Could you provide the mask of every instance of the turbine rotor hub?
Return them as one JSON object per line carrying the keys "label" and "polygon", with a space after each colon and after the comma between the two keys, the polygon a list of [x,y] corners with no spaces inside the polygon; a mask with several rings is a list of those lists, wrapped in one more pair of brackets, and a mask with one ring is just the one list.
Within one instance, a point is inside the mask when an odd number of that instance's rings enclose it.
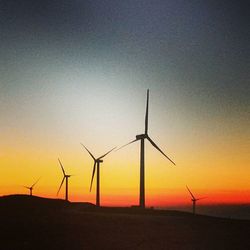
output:
{"label": "turbine rotor hub", "polygon": [[148,137],[147,134],[139,134],[141,135],[136,135],[136,139],[139,139],[137,140],[142,139],[146,139]]}

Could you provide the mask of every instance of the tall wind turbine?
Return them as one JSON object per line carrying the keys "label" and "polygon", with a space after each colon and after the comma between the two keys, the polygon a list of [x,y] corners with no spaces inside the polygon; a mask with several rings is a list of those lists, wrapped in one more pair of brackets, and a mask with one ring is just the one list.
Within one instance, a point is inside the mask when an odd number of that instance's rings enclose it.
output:
{"label": "tall wind turbine", "polygon": [[97,172],[96,179],[96,206],[100,206],[100,163],[103,163],[103,158],[116,148],[116,147],[113,148],[103,155],[97,158],[95,158],[91,152],[82,144],[81,144],[87,151],[90,155],[94,161],[94,163],[92,175],[90,189],[90,191],[91,193],[93,181],[95,173],[95,171]]}
{"label": "tall wind turbine", "polygon": [[62,186],[64,182],[64,180],[66,181],[66,185],[65,196],[65,200],[68,201],[68,178],[72,176],[73,175],[68,175],[66,174],[62,164],[59,158],[58,159],[59,163],[61,167],[63,174],[63,178],[59,188],[57,194],[58,195]]}
{"label": "tall wind turbine", "polygon": [[139,206],[143,208],[145,208],[145,172],[144,168],[145,164],[145,150],[144,142],[146,138],[152,145],[154,147],[162,154],[173,164],[175,165],[175,163],[161,150],[149,136],[148,133],[148,116],[149,96],[149,88],[147,91],[146,114],[145,115],[145,131],[143,134],[137,135],[136,134],[136,139],[126,144],[119,148],[120,149],[126,146],[139,140],[140,140],[140,185],[140,189]]}
{"label": "tall wind turbine", "polygon": [[196,201],[206,198],[206,197],[199,198],[195,198],[195,197],[192,193],[188,187],[187,185],[186,187],[190,194],[192,198],[191,199],[191,200],[193,204],[193,214],[195,214],[196,210]]}
{"label": "tall wind turbine", "polygon": [[33,189],[34,187],[40,179],[41,177],[31,186],[22,186],[30,190],[30,196],[34,195],[33,194]]}

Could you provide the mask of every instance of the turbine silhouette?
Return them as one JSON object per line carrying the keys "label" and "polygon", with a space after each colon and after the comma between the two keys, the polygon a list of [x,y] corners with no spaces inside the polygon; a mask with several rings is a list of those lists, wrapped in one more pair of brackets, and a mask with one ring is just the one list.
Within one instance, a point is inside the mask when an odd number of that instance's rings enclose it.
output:
{"label": "turbine silhouette", "polygon": [[40,179],[41,177],[31,186],[24,186],[22,187],[26,188],[30,190],[30,196],[34,195],[33,194],[33,189],[34,187]]}
{"label": "turbine silhouette", "polygon": [[61,167],[63,174],[63,178],[59,188],[57,194],[58,195],[62,186],[64,182],[64,180],[66,181],[66,185],[65,196],[65,200],[68,201],[68,178],[72,176],[73,175],[68,175],[66,174],[62,164],[59,158],[58,159],[59,163]]}
{"label": "turbine silhouette", "polygon": [[186,187],[190,194],[192,198],[191,199],[191,200],[193,204],[193,214],[197,213],[196,212],[196,201],[207,198],[208,197],[196,198],[195,197],[192,193],[188,187],[187,185]]}
{"label": "turbine silhouette", "polygon": [[118,149],[118,150],[126,146],[139,140],[141,141],[140,152],[140,189],[139,206],[143,208],[145,208],[145,169],[145,147],[144,142],[146,138],[152,145],[154,147],[163,155],[173,164],[175,165],[175,163],[163,152],[149,136],[148,133],[148,116],[149,96],[149,88],[147,91],[146,114],[145,115],[145,130],[144,134],[136,135],[136,139],[124,145]]}
{"label": "turbine silhouette", "polygon": [[100,206],[100,163],[103,163],[103,161],[102,159],[116,148],[116,147],[113,148],[103,155],[97,158],[95,158],[91,152],[81,143],[81,144],[87,151],[90,155],[94,161],[93,169],[92,174],[91,182],[90,187],[90,191],[91,193],[93,181],[95,173],[95,171],[97,172],[96,179],[96,206]]}

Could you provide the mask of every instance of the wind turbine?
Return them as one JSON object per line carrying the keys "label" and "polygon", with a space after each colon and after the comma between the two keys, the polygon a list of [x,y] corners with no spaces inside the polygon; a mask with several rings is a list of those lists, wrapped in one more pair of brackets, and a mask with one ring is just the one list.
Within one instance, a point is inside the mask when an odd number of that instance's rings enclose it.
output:
{"label": "wind turbine", "polygon": [[68,178],[72,176],[73,175],[68,175],[66,174],[62,164],[59,158],[58,159],[59,163],[61,167],[63,174],[63,178],[59,188],[57,194],[58,195],[62,186],[64,182],[64,180],[66,181],[66,185],[65,196],[65,200],[68,201]]}
{"label": "wind turbine", "polygon": [[33,185],[29,187],[30,186],[22,186],[30,190],[30,196],[34,195],[33,194],[33,189],[34,187],[40,179],[41,177],[33,184]]}
{"label": "wind turbine", "polygon": [[95,158],[91,152],[82,144],[81,144],[87,151],[90,155],[94,161],[94,163],[92,175],[90,189],[90,191],[91,193],[93,181],[95,173],[95,171],[97,172],[96,179],[96,206],[100,206],[100,163],[103,163],[103,158],[116,148],[116,147],[113,148],[103,155],[97,158]]}
{"label": "wind turbine", "polygon": [[195,214],[196,210],[196,201],[206,198],[206,197],[199,198],[195,198],[195,197],[192,193],[188,187],[187,185],[186,187],[190,194],[192,198],[191,199],[191,200],[193,204],[193,214]]}
{"label": "wind turbine", "polygon": [[149,136],[148,133],[148,116],[149,96],[149,88],[147,91],[146,114],[145,115],[145,131],[143,134],[137,135],[136,134],[136,139],[124,145],[118,149],[118,150],[126,146],[139,140],[140,140],[140,165],[140,189],[139,206],[143,208],[145,208],[145,172],[144,168],[145,164],[145,147],[144,142],[146,138],[152,145],[154,147],[162,154],[173,164],[175,165],[175,163],[161,150]]}

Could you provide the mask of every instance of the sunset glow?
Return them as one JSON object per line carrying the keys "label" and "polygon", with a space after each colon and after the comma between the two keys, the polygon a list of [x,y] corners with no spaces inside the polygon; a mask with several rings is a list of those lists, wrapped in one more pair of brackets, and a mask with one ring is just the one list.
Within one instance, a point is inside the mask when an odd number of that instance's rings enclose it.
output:
{"label": "sunset glow", "polygon": [[[119,147],[134,139],[136,135],[143,133],[146,103],[146,91],[150,88],[149,115],[149,135],[166,154],[177,163],[175,167],[146,141],[145,154],[146,206],[163,206],[189,204],[190,198],[186,185],[198,196],[207,196],[200,204],[235,203],[250,203],[250,159],[249,81],[249,60],[245,60],[246,35],[238,30],[249,30],[243,22],[239,29],[235,22],[241,22],[240,15],[231,19],[231,11],[206,2],[198,4],[170,1],[144,2],[142,8],[139,2],[131,5],[124,1],[102,4],[100,0],[95,4],[72,0],[68,7],[56,3],[54,7],[42,8],[39,4],[33,6],[5,4],[6,13],[1,15],[2,40],[0,50],[3,61],[0,73],[0,127],[1,131],[0,150],[0,195],[17,194],[29,194],[23,186],[30,185],[40,178],[32,193],[38,196],[64,199],[65,187],[56,195],[63,175],[57,160],[61,159],[67,172],[73,175],[69,180],[69,201],[95,202],[95,179],[92,192],[89,192],[93,163],[92,159],[79,143],[86,145],[96,157],[115,147]],[[139,141],[109,154],[101,165],[101,204],[105,206],[129,206],[138,204],[139,194]]]}

